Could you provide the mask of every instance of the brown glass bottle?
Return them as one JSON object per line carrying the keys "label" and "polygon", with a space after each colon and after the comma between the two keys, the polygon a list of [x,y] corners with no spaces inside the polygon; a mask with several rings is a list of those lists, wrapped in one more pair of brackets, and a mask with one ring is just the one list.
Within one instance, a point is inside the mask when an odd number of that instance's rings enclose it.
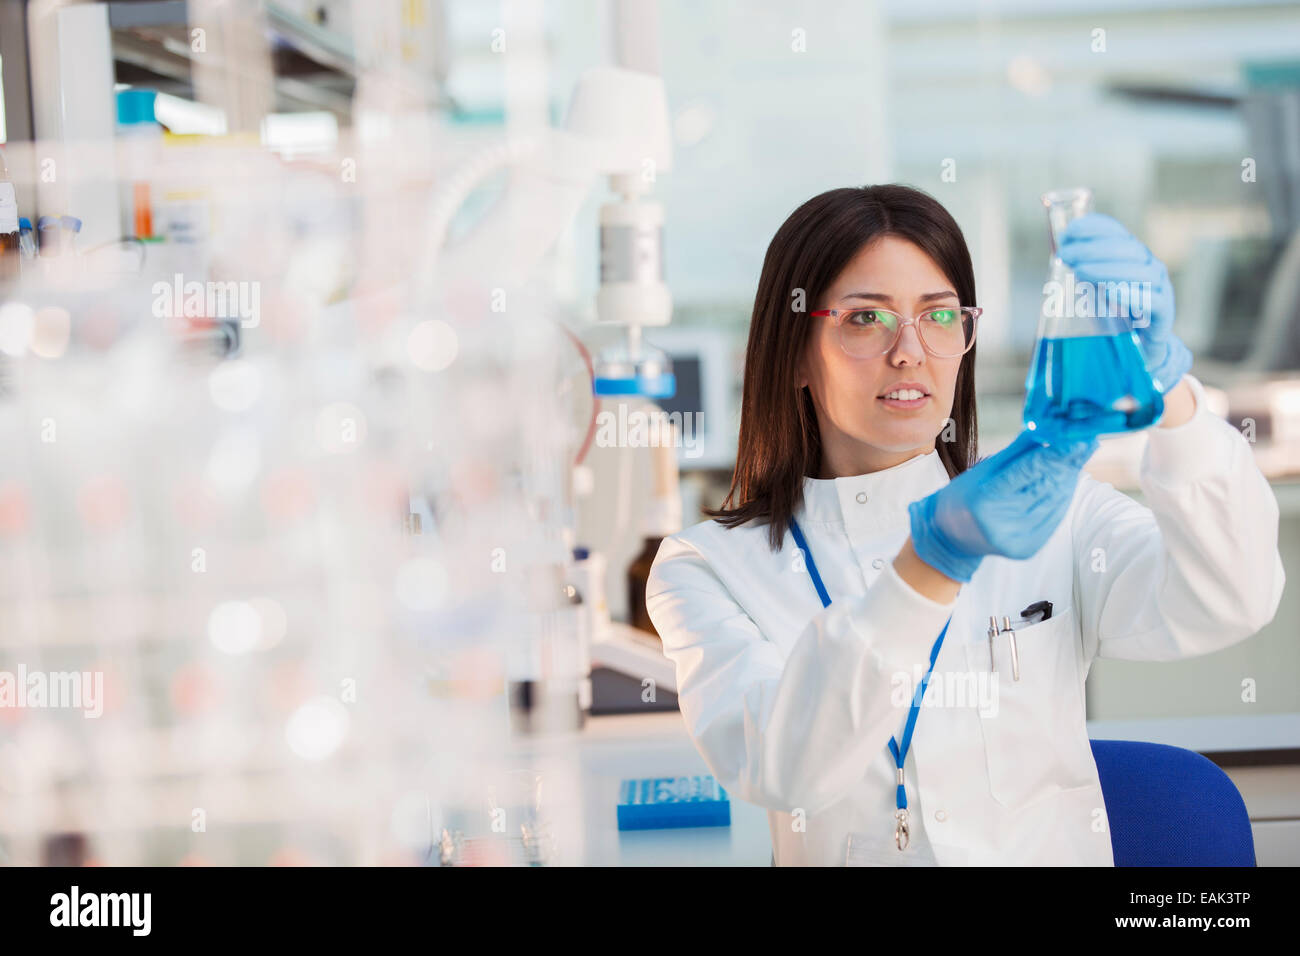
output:
{"label": "brown glass bottle", "polygon": [[643,550],[628,567],[628,619],[633,626],[658,636],[657,632],[648,614],[646,606],[646,591],[650,570],[663,538],[659,536],[645,538]]}
{"label": "brown glass bottle", "polygon": [[0,233],[0,282],[18,278],[20,271],[21,262],[19,250],[19,232],[9,233]]}
{"label": "brown glass bottle", "polygon": [[19,276],[21,265],[19,224],[13,184],[4,179],[3,166],[0,160],[0,281],[15,279]]}

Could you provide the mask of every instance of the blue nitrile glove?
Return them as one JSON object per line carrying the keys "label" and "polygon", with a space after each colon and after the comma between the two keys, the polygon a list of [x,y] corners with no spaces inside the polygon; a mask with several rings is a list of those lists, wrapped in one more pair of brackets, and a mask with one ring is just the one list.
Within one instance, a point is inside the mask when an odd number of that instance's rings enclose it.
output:
{"label": "blue nitrile glove", "polygon": [[992,554],[1020,560],[1032,556],[1045,544],[1068,510],[1082,468],[1098,447],[1097,439],[1046,445],[1026,429],[1005,449],[978,462],[936,492],[909,505],[913,548],[923,561],[954,580],[968,583],[983,558]]}
{"label": "blue nitrile glove", "polygon": [[[1080,280],[1100,284],[1110,282],[1150,282],[1150,314],[1146,316],[1132,315],[1132,324],[1140,342],[1148,370],[1162,391],[1167,394],[1191,368],[1193,358],[1191,352],[1173,332],[1175,314],[1174,293],[1165,265],[1119,222],[1111,217],[1092,212],[1071,222],[1062,237],[1058,255]],[[1100,285],[1100,294],[1104,295],[1105,287]],[[1098,304],[1106,300],[1099,296]]]}

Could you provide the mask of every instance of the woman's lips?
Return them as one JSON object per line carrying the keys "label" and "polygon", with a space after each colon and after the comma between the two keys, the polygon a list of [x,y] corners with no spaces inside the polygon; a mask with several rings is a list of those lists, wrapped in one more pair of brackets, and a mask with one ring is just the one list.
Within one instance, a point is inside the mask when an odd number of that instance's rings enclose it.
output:
{"label": "woman's lips", "polygon": [[912,409],[919,408],[925,405],[930,399],[930,395],[924,395],[918,399],[904,400],[893,398],[880,397],[877,401],[880,401],[888,407],[900,409]]}
{"label": "woman's lips", "polygon": [[885,407],[892,408],[918,408],[930,400],[930,395],[922,395],[922,397],[910,399],[907,402],[900,398],[879,398],[875,400],[884,403]]}

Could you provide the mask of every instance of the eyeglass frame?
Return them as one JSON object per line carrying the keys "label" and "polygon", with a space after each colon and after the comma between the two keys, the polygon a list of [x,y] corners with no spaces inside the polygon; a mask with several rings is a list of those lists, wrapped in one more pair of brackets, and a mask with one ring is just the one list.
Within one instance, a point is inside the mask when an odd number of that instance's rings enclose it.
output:
{"label": "eyeglass frame", "polygon": [[[819,310],[809,313],[810,317],[829,317],[835,320],[837,330],[842,329],[844,318],[854,313],[871,311],[885,312],[895,316],[900,320],[889,345],[877,355],[885,355],[892,351],[901,336],[903,328],[910,325],[916,326],[918,340],[926,352],[937,358],[955,358],[966,354],[975,344],[978,327],[978,320],[984,311],[983,307],[965,306],[937,306],[927,309],[912,317],[905,317],[901,314],[890,309],[874,306],[865,306],[856,308]],[[972,330],[970,340],[961,352],[948,354],[935,352],[926,342],[918,324],[918,320],[934,311],[955,310],[965,313],[970,312],[972,320]],[[840,335],[840,346],[852,358],[870,358],[876,356],[855,356],[847,350]]]}

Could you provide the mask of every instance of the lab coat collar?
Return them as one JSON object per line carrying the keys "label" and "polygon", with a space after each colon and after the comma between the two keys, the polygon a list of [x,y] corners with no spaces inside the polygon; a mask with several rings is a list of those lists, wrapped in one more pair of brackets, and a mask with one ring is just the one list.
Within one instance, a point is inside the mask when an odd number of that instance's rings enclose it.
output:
{"label": "lab coat collar", "polygon": [[896,466],[867,474],[829,479],[803,478],[803,501],[795,514],[800,522],[841,525],[883,531],[892,530],[909,523],[908,505],[934,492],[948,483],[949,477],[937,450],[914,457]]}

